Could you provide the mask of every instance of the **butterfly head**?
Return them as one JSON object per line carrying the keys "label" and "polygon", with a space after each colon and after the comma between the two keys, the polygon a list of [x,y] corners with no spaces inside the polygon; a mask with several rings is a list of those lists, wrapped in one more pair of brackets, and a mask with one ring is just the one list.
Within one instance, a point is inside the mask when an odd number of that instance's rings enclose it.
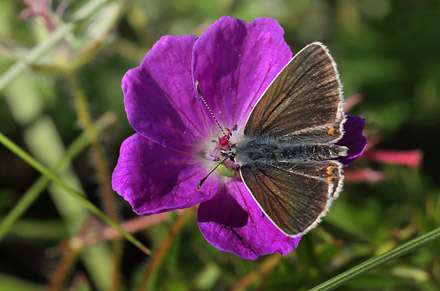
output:
{"label": "butterfly head", "polygon": [[213,172],[217,172],[221,176],[229,178],[234,178],[238,176],[239,171],[240,167],[240,163],[238,163],[236,158],[237,146],[241,141],[240,137],[241,135],[237,130],[237,125],[233,125],[232,129],[226,128],[225,133],[222,128],[223,136],[211,140],[211,144],[206,148],[205,155],[205,159],[207,167],[211,169],[203,179],[199,182],[198,190],[204,182]]}
{"label": "butterfly head", "polygon": [[225,158],[229,159],[233,162],[235,162],[236,152],[236,144],[232,144],[230,147],[221,150],[221,155]]}

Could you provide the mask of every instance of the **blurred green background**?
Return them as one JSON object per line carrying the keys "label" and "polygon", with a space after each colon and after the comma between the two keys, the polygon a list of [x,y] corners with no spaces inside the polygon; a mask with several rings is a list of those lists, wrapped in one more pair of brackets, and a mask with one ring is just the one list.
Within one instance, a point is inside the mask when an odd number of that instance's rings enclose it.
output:
{"label": "blurred green background", "polygon": [[[154,267],[147,283],[149,290],[222,290],[232,288],[275,290],[305,290],[369,258],[440,226],[440,161],[438,152],[440,137],[440,0],[335,0],[331,1],[307,0],[230,0],[208,1],[202,0],[52,1],[36,0],[20,1],[0,0],[0,74],[4,77],[13,64],[32,56],[31,50],[39,43],[48,43],[50,34],[66,26],[70,31],[37,61],[28,62],[25,70],[0,92],[0,131],[49,167],[54,167],[87,125],[88,117],[94,122],[106,113],[105,126],[93,151],[89,146],[74,157],[67,158],[72,164],[59,175],[69,185],[86,194],[88,199],[103,210],[109,198],[105,196],[106,170],[99,170],[101,153],[110,174],[116,163],[121,142],[134,132],[127,122],[120,85],[122,77],[127,70],[138,65],[153,44],[163,35],[200,34],[220,16],[229,15],[249,21],[262,16],[276,18],[285,30],[285,38],[294,53],[310,42],[318,40],[327,45],[338,64],[346,99],[355,94],[363,98],[349,113],[367,118],[366,133],[372,146],[364,157],[348,168],[345,188],[322,224],[302,239],[298,248],[286,257],[266,256],[254,261],[246,261],[218,250],[206,242],[198,229],[195,213],[191,213],[188,220],[174,237],[161,262]],[[55,185],[33,185],[41,175],[2,145],[0,149],[0,221],[4,220],[26,193],[30,206],[0,238],[0,290],[54,289],[69,288],[73,290],[131,290],[140,285],[152,260],[127,242],[112,244],[107,241],[79,246],[88,232],[103,238],[104,223],[90,216],[83,207]],[[344,286],[341,290],[440,290],[440,246],[437,242],[368,273]],[[161,246],[170,229],[182,216],[172,213],[150,227],[151,220],[134,220],[139,227],[136,237],[155,252]],[[137,219],[128,204],[114,193],[110,193],[121,221]],[[399,158],[391,162],[374,155],[383,150]],[[416,160],[421,152],[424,158],[420,165],[404,165],[404,158]]]}

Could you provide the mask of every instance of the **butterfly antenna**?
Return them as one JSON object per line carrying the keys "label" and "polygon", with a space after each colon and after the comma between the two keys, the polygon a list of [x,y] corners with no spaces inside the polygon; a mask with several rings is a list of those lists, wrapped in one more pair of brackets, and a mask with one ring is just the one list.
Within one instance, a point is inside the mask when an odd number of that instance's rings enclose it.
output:
{"label": "butterfly antenna", "polygon": [[226,157],[214,167],[203,179],[201,179],[197,187],[197,190],[199,190],[202,185],[209,176],[221,165],[230,157]]}
{"label": "butterfly antenna", "polygon": [[[232,146],[232,145],[229,140],[229,136],[227,135],[226,134],[215,116],[204,98],[201,93],[198,81],[195,81],[196,90],[199,96],[203,102],[205,106],[208,110],[219,128],[224,136],[227,138],[229,144]],[[207,178],[206,176],[205,180]],[[214,167],[214,169],[213,172],[215,169]]]}

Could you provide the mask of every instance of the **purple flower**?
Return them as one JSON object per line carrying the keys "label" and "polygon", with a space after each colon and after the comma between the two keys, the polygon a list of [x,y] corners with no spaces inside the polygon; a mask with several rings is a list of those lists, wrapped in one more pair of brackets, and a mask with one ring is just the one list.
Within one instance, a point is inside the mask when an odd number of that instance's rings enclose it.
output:
{"label": "purple flower", "polygon": [[[258,206],[238,176],[229,177],[227,167],[225,172],[220,169],[209,176],[201,188],[197,189],[198,184],[214,166],[219,156],[219,152],[225,140],[214,121],[196,93],[195,84],[197,80],[207,102],[223,127],[230,130],[232,142],[239,140],[251,108],[277,74],[293,56],[283,37],[283,31],[275,19],[264,18],[256,19],[250,23],[230,17],[222,17],[207,29],[200,38],[191,35],[162,37],[148,53],[139,67],[129,70],[123,78],[122,86],[127,114],[130,123],[137,133],[125,140],[121,146],[120,157],[113,174],[113,189],[129,202],[137,214],[148,215],[192,206],[200,203],[198,210],[199,227],[207,241],[221,250],[231,252],[242,258],[255,259],[262,255],[276,253],[286,255],[296,247],[301,237],[293,238],[287,237],[273,225]],[[353,138],[346,136],[344,145],[362,146],[362,119],[350,116],[345,124],[346,131],[353,134]],[[349,153],[354,157],[360,153],[358,149]]]}

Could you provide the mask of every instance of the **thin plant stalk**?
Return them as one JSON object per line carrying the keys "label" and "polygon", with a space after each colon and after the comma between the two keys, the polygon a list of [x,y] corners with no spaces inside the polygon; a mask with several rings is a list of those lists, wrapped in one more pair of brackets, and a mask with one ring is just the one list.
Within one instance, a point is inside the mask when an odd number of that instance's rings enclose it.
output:
{"label": "thin plant stalk", "polygon": [[[75,247],[75,250],[81,250],[102,242],[112,240],[119,238],[122,238],[121,234],[111,227],[109,226],[105,226],[96,233],[94,232],[89,232],[84,234],[80,234],[70,239],[71,245]],[[168,219],[169,216],[168,213],[161,213],[145,217],[141,216],[125,222],[119,223],[127,232],[132,234],[148,228],[152,226],[160,223]]]}
{"label": "thin plant stalk", "polygon": [[151,254],[150,250],[130,234],[125,231],[121,226],[110,218],[104,213],[97,208],[96,206],[86,199],[84,194],[77,191],[69,186],[60,179],[51,171],[45,167],[40,163],[23,150],[17,145],[5,136],[4,134],[0,133],[0,143],[10,150],[34,168],[41,173],[48,177],[62,188],[69,194],[79,201],[83,206],[105,222],[110,225],[123,235],[122,236],[147,255]]}
{"label": "thin plant stalk", "polygon": [[62,290],[62,284],[69,271],[76,260],[78,256],[78,253],[74,250],[68,246],[65,246],[66,249],[63,253],[63,257],[61,261],[55,270],[54,274],[53,274],[47,287],[47,290],[50,291]]}
{"label": "thin plant stalk", "polygon": [[[107,167],[102,147],[99,140],[99,136],[95,136],[91,138],[92,140],[92,153],[94,162],[97,170],[100,189],[102,194],[104,210],[112,220],[117,222],[119,221],[117,211],[114,203],[113,192],[111,186],[110,174]],[[86,95],[76,75],[75,71],[66,74],[66,76],[71,86],[74,99],[77,116],[82,126],[86,131],[92,127],[92,120]],[[124,246],[120,240],[114,240],[112,243],[113,257],[112,272],[112,280],[111,289],[117,291],[119,284],[120,263]]]}
{"label": "thin plant stalk", "polygon": [[188,208],[184,210],[183,214],[179,216],[171,228],[169,232],[165,238],[161,243],[159,247],[151,258],[150,263],[140,284],[137,289],[138,291],[142,291],[147,289],[147,285],[152,274],[157,270],[165,255],[167,251],[171,245],[174,239],[188,220],[192,213],[192,208]]}
{"label": "thin plant stalk", "polygon": [[[53,169],[53,172],[56,174],[60,172],[81,152],[90,144],[92,138],[109,126],[115,121],[115,117],[111,114],[107,113],[98,120],[92,127],[85,131],[69,146],[64,155]],[[41,176],[24,194],[20,200],[9,213],[4,218],[0,223],[0,241],[2,240],[10,228],[14,223],[32,204],[49,184],[50,180],[47,176]]]}
{"label": "thin plant stalk", "polygon": [[272,271],[281,261],[282,260],[282,256],[278,254],[276,254],[272,255],[263,261],[256,269],[252,271],[242,278],[232,286],[229,290],[243,290],[248,288],[250,284],[252,284],[255,280],[260,278]]}
{"label": "thin plant stalk", "polygon": [[[56,251],[61,252],[62,256],[61,260],[51,276],[51,278],[47,287],[48,290],[62,290],[62,284],[72,267],[72,266],[76,261],[78,257],[84,249],[76,248],[74,241],[71,240],[67,242],[62,242],[56,249]],[[95,217],[89,216],[86,221],[78,232],[78,235],[91,232],[91,228],[97,223]]]}
{"label": "thin plant stalk", "polygon": [[[92,153],[98,176],[100,189],[103,196],[103,204],[105,211],[113,220],[118,221],[118,215],[114,204],[113,191],[111,187],[111,183],[110,174],[107,167],[102,147],[99,140],[99,136],[96,135],[91,137]],[[78,119],[86,132],[91,128],[93,124],[87,99],[84,91],[74,71],[66,76],[71,85],[75,104],[75,107]]]}
{"label": "thin plant stalk", "polygon": [[430,232],[416,238],[380,255],[370,259],[346,271],[309,290],[311,291],[332,290],[350,281],[364,273],[379,266],[383,265],[388,262],[427,245],[436,241],[440,239],[440,227]]}

